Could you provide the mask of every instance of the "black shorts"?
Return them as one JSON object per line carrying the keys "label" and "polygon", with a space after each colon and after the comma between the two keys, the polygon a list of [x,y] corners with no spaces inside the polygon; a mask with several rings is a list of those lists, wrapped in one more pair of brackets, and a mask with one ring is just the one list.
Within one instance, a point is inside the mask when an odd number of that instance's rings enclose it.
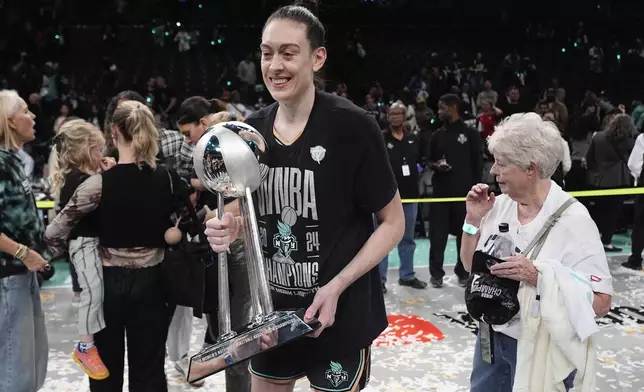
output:
{"label": "black shorts", "polygon": [[369,380],[370,374],[371,356],[370,347],[355,351],[335,357],[330,357],[315,349],[315,339],[306,337],[277,349],[257,355],[251,359],[250,370],[253,375],[271,381],[282,381],[296,380],[306,376],[310,382],[312,388],[317,390],[333,392],[358,391],[365,388]]}

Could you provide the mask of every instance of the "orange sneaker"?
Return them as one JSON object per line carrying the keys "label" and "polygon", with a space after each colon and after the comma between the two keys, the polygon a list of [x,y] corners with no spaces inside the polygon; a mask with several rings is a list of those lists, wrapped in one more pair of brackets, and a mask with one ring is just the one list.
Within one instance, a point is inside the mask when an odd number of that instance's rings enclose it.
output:
{"label": "orange sneaker", "polygon": [[101,380],[105,379],[109,376],[109,372],[101,359],[96,347],[89,348],[86,353],[80,351],[77,345],[72,355],[74,360],[84,371],[89,377],[95,380]]}

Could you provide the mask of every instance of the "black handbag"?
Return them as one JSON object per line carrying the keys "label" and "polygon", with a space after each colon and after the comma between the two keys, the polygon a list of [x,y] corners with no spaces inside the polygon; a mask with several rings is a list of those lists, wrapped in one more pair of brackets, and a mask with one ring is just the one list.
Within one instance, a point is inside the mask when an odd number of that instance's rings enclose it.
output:
{"label": "black handbag", "polygon": [[193,313],[195,317],[201,318],[204,313],[209,313],[217,311],[217,297],[205,296],[207,285],[209,292],[217,291],[217,269],[212,262],[210,247],[204,235],[205,228],[203,224],[198,218],[191,202],[186,188],[181,186],[181,180],[175,172],[168,170],[172,191],[176,201],[176,214],[181,220],[179,227],[182,233],[181,241],[175,245],[168,245],[165,251],[162,267],[166,294],[169,304],[193,308]]}
{"label": "black handbag", "polygon": [[[473,255],[472,270],[465,292],[465,300],[468,313],[476,320],[492,325],[502,325],[508,323],[520,310],[518,295],[520,282],[513,280],[492,275],[489,270],[492,263],[504,262],[483,252],[478,251]],[[559,219],[565,210],[577,200],[571,197],[557,209],[548,219],[540,231],[522,253],[525,256],[535,260],[544,244],[551,229]]]}

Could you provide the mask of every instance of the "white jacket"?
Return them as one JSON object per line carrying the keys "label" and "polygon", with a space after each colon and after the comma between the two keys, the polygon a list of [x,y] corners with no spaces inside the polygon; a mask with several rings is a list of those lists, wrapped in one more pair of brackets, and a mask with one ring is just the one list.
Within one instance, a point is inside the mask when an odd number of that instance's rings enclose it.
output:
{"label": "white jacket", "polygon": [[629,170],[631,174],[635,180],[636,185],[640,186],[644,184],[636,184],[641,174],[642,168],[644,164],[644,134],[640,134],[637,138],[634,146],[629,157],[628,164]]}
{"label": "white jacket", "polygon": [[[565,392],[563,381],[577,368],[573,391],[578,392],[594,392],[596,387],[596,349],[592,336],[582,340],[579,335],[590,336],[598,330],[594,317],[592,306],[592,292],[589,282],[585,282],[569,272],[573,271],[557,261],[534,261],[535,266],[539,272],[538,289],[522,283],[518,294],[521,307],[521,332],[518,340],[517,359],[513,392]],[[538,293],[540,300],[535,300]]]}

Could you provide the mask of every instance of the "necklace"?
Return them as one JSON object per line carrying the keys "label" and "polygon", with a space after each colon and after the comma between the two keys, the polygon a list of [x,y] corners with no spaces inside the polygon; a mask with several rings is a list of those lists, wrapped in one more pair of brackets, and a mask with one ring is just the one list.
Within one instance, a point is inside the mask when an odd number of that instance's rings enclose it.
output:
{"label": "necklace", "polygon": [[278,138],[283,144],[290,145],[294,143],[302,134],[304,130],[304,128],[291,140],[288,139],[282,136],[279,132],[275,126],[273,126],[273,130],[274,136]]}

